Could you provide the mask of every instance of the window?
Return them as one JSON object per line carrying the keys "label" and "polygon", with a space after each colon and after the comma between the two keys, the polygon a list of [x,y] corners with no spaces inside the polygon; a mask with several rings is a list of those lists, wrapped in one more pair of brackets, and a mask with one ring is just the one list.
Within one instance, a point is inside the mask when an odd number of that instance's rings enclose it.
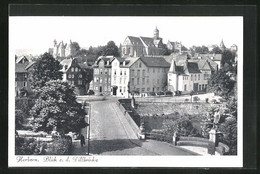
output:
{"label": "window", "polygon": [[145,70],[142,71],[142,76],[145,77]]}
{"label": "window", "polygon": [[200,80],[200,74],[198,74],[198,80]]}
{"label": "window", "polygon": [[105,77],[104,82],[107,83],[107,78],[106,79]]}
{"label": "window", "polygon": [[108,83],[111,83],[111,80],[108,76]]}
{"label": "window", "polygon": [[148,93],[150,90],[149,86],[147,89]]}
{"label": "window", "polygon": [[95,86],[95,90],[98,90],[98,86]]}
{"label": "window", "polygon": [[140,92],[140,88],[136,88],[137,91]]}
{"label": "window", "polygon": [[78,72],[78,68],[76,66],[75,71],[76,72]]}
{"label": "window", "polygon": [[116,75],[116,70],[114,70],[114,75]]}
{"label": "window", "polygon": [[142,67],[142,63],[140,61],[139,65],[140,69]]}
{"label": "window", "polygon": [[184,87],[184,91],[188,90],[187,89],[187,85],[185,83]]}
{"label": "window", "polygon": [[74,85],[74,81],[70,81],[72,82],[72,85]]}
{"label": "window", "polygon": [[102,74],[102,69],[100,69],[100,74]]}
{"label": "window", "polygon": [[100,77],[100,83],[102,83],[102,77]]}
{"label": "window", "polygon": [[194,80],[196,81],[196,73],[194,76]]}
{"label": "window", "polygon": [[120,90],[118,91],[122,92],[122,86],[120,86]]}
{"label": "window", "polygon": [[105,69],[105,74],[107,74],[107,69]]}
{"label": "window", "polygon": [[134,76],[135,74],[135,70],[133,68],[131,71],[131,76]]}
{"label": "window", "polygon": [[72,67],[71,70],[71,72],[74,72],[74,67]]}
{"label": "window", "polygon": [[81,72],[81,69],[79,67],[78,71]]}
{"label": "window", "polygon": [[132,78],[131,81],[132,84],[134,84],[134,78]]}
{"label": "window", "polygon": [[140,70],[137,70],[137,77],[140,77]]}
{"label": "window", "polygon": [[126,70],[124,70],[124,75],[126,75]]}
{"label": "window", "polygon": [[99,79],[100,78],[96,77],[96,82],[99,82]]}
{"label": "window", "polygon": [[71,74],[68,74],[68,78],[71,78]]}
{"label": "window", "polygon": [[126,91],[126,87],[124,87],[123,90],[124,94]]}
{"label": "window", "polygon": [[73,75],[72,73],[71,78],[74,78],[74,74]]}
{"label": "window", "polygon": [[108,69],[108,74],[111,75],[111,71],[112,70]]}
{"label": "window", "polygon": [[193,81],[193,75],[191,75],[191,81]]}
{"label": "window", "polygon": [[145,82],[145,78],[142,79],[142,83],[144,86]]}
{"label": "window", "polygon": [[185,76],[183,76],[183,80],[185,80]]}
{"label": "window", "polygon": [[149,84],[149,79],[147,79],[147,84]]}
{"label": "window", "polygon": [[137,85],[139,85],[139,78],[137,78]]}
{"label": "window", "polygon": [[97,69],[95,69],[95,74],[99,74],[99,70]]}
{"label": "window", "polygon": [[27,78],[27,74],[25,72],[24,76],[25,80]]}
{"label": "window", "polygon": [[201,85],[199,85],[199,91],[201,91]]}
{"label": "window", "polygon": [[78,85],[82,85],[82,80],[78,80]]}
{"label": "window", "polygon": [[65,70],[67,70],[68,66],[69,65],[65,65]]}
{"label": "window", "polygon": [[82,78],[82,74],[79,74],[79,78]]}
{"label": "window", "polygon": [[141,91],[144,92],[145,92],[145,88],[142,88]]}

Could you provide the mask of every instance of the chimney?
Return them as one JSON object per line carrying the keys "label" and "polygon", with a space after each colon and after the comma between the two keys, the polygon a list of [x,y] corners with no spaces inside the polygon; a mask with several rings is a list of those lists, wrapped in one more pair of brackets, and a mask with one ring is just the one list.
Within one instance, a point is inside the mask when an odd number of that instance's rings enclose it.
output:
{"label": "chimney", "polygon": [[123,61],[123,66],[125,66],[125,61]]}

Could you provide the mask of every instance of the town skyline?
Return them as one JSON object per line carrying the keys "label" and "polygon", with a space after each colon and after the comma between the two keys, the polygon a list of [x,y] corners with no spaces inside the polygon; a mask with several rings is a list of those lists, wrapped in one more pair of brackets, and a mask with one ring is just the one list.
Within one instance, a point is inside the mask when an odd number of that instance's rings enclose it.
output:
{"label": "town skyline", "polygon": [[[173,42],[179,41],[186,47],[207,45],[219,45],[222,38],[227,48],[234,44],[236,44],[240,49],[242,45],[241,36],[243,33],[243,22],[242,17],[9,17],[9,23],[10,27],[9,34],[10,47],[15,50],[16,53],[38,55],[48,51],[49,48],[53,46],[54,39],[67,43],[71,40],[73,42],[78,42],[81,48],[87,49],[91,46],[94,47],[106,45],[111,39],[119,47],[127,36],[137,36],[152,37],[154,29],[157,27],[160,32],[159,36],[163,39],[163,43],[166,44],[169,40]],[[19,31],[15,29],[20,28]]]}

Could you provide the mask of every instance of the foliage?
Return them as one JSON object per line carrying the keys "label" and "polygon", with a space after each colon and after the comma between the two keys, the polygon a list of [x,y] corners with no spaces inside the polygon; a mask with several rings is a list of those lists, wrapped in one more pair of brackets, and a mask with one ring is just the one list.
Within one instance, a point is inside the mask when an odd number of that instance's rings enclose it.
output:
{"label": "foliage", "polygon": [[165,94],[167,95],[171,95],[169,96],[173,95],[173,92],[171,91],[166,91]]}
{"label": "foliage", "polygon": [[62,72],[60,71],[62,67],[59,62],[53,58],[53,56],[48,53],[44,53],[39,59],[37,59],[33,66],[32,70],[29,77],[31,82],[31,86],[34,91],[35,93],[36,91],[36,95],[41,92],[41,87],[43,87],[47,81],[54,80],[62,79]]}
{"label": "foliage", "polygon": [[119,48],[116,46],[114,41],[109,41],[105,47],[104,48],[103,53],[105,56],[112,55],[116,57],[120,56],[119,52]]}
{"label": "foliage", "polygon": [[152,96],[155,96],[155,92],[150,92],[148,93]]}
{"label": "foliage", "polygon": [[52,143],[50,144],[48,144],[46,151],[47,151],[49,155],[70,155],[72,150],[72,141],[71,137],[65,136],[61,136],[63,137],[56,137]]}
{"label": "foliage", "polygon": [[78,43],[76,42],[72,42],[72,47],[75,48],[76,54],[79,50],[80,51],[81,48],[80,47]]}
{"label": "foliage", "polygon": [[63,82],[58,80],[53,80],[46,83],[41,89],[41,93],[39,93],[38,97],[35,102],[35,104],[30,111],[30,115],[34,118],[31,122],[34,130],[38,131],[42,130],[47,132],[56,129],[59,133],[63,134],[67,133],[71,131],[75,132],[79,132],[81,128],[87,126],[84,120],[85,112],[80,103],[77,103],[76,98],[74,91],[74,87],[70,86],[67,82]]}
{"label": "foliage", "polygon": [[211,52],[215,54],[222,54],[222,50],[218,47],[214,47]]}
{"label": "foliage", "polygon": [[38,143],[36,139],[32,138],[15,137],[15,155],[38,155],[40,154],[40,150],[41,146],[45,146],[46,143],[39,142]]}
{"label": "foliage", "polygon": [[25,116],[25,113],[21,110],[16,109],[15,112],[15,129],[17,130],[22,128],[23,121]]}
{"label": "foliage", "polygon": [[221,65],[222,67],[226,64],[230,66],[235,62],[235,53],[234,53],[229,50],[224,50],[222,54]]}
{"label": "foliage", "polygon": [[197,96],[195,96],[193,99],[194,102],[197,102],[201,99]]}
{"label": "foliage", "polygon": [[160,51],[160,55],[170,55],[173,51],[168,49],[166,44],[163,44],[161,50]]}
{"label": "foliage", "polygon": [[161,92],[157,92],[157,95],[164,95],[164,92],[160,91]]}
{"label": "foliage", "polygon": [[200,136],[198,130],[195,129],[192,124],[192,121],[189,115],[183,115],[176,119],[169,119],[165,120],[163,124],[163,128],[164,132],[166,132],[172,135],[175,133],[179,136]]}
{"label": "foliage", "polygon": [[26,97],[28,94],[28,92],[25,87],[22,87],[20,90],[20,97]]}
{"label": "foliage", "polygon": [[224,136],[222,141],[229,146],[230,150],[230,154],[232,155],[236,155],[237,153],[237,119],[234,117],[228,117],[224,123],[219,126],[219,131],[222,132],[223,132]]}
{"label": "foliage", "polygon": [[90,95],[94,95],[95,94],[93,90],[89,90],[87,94]]}

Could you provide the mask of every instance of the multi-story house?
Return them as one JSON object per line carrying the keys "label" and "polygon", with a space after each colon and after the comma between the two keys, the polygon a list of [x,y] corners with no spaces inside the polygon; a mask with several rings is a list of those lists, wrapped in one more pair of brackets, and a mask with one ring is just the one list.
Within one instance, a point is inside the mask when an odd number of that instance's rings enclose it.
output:
{"label": "multi-story house", "polygon": [[29,62],[27,58],[24,56],[17,58],[15,66],[15,96],[17,97],[19,96],[21,91],[23,90],[25,91],[24,96],[28,96],[27,95],[32,93],[31,87],[29,79],[29,73],[30,69],[32,66],[34,62]]}
{"label": "multi-story house", "polygon": [[159,37],[159,31],[156,26],[156,28],[154,31],[154,36],[152,37],[139,37],[127,36],[123,43],[121,47],[122,51],[122,56],[128,56],[135,57],[142,56],[161,55],[163,45],[162,38]]}
{"label": "multi-story house", "polygon": [[182,50],[182,46],[181,42],[176,42],[178,41],[174,42],[168,41],[167,46],[167,48],[170,50],[174,50],[172,51],[177,50],[180,52],[182,51],[181,48]]}
{"label": "multi-story house", "polygon": [[216,66],[213,61],[213,65],[211,65],[210,61],[206,59],[193,59],[189,60],[187,59],[183,65],[176,65],[176,63],[174,59],[173,58],[170,69],[168,73],[168,90],[173,91],[171,92],[181,91],[182,93],[186,93],[191,91],[198,92],[202,91],[206,91],[206,90],[208,86],[208,81],[212,73],[213,73],[218,70],[214,68],[218,67]]}
{"label": "multi-story house", "polygon": [[100,56],[97,60],[92,67],[93,67],[93,81],[91,85],[94,85],[91,87],[95,93],[95,95],[101,95],[99,94],[106,95],[110,95],[111,91],[111,63],[114,58],[113,56]]}
{"label": "multi-story house", "polygon": [[86,80],[85,76],[84,71],[79,64],[75,58],[67,58],[69,59],[65,59],[59,63],[63,66],[62,67],[61,71],[63,72],[63,76],[62,79],[70,84],[75,86],[76,87],[78,91],[76,92],[80,95],[86,93]]}
{"label": "multi-story house", "polygon": [[129,57],[124,59],[118,58],[114,59],[112,63],[112,84],[111,82],[112,88],[112,95],[124,97],[128,97],[130,92],[138,92],[142,96],[147,96],[151,92],[159,92],[165,90],[167,86],[167,73],[169,69],[170,65],[164,58],[160,57]]}

